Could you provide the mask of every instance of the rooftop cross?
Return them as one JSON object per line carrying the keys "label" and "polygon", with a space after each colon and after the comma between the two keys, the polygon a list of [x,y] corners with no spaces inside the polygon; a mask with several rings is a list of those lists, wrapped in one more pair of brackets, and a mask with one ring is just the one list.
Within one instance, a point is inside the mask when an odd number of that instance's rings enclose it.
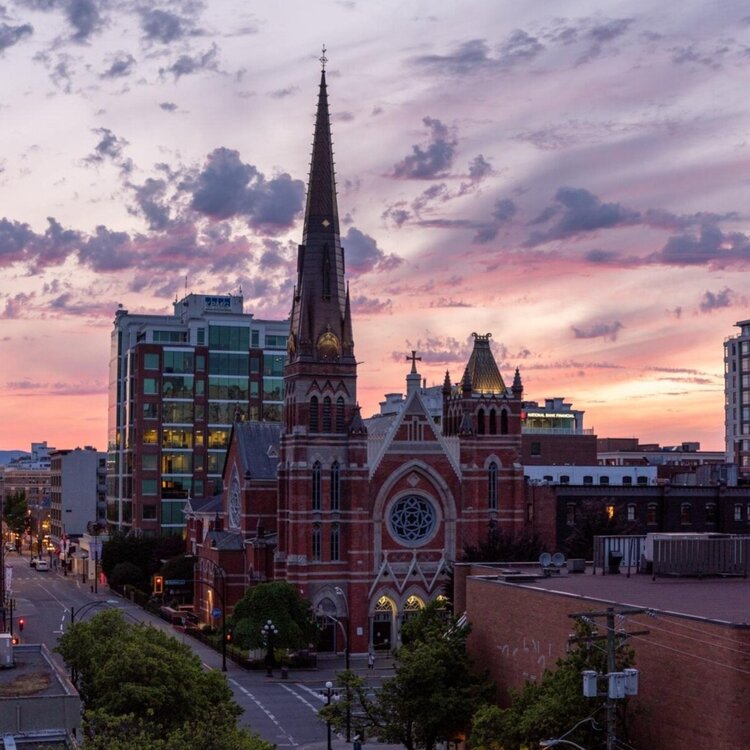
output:
{"label": "rooftop cross", "polygon": [[421,361],[423,358],[416,356],[416,350],[412,350],[411,356],[407,355],[405,360],[410,360],[412,363],[412,368],[411,373],[413,374],[417,372],[416,367],[416,361]]}

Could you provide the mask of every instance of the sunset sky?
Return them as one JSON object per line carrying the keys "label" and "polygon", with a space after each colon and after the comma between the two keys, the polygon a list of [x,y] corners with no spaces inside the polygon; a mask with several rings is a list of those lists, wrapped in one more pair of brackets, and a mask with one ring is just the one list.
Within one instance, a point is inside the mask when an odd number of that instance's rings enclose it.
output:
{"label": "sunset sky", "polygon": [[359,400],[368,416],[386,392],[403,390],[409,349],[421,354],[420,373],[432,384],[461,377],[473,332],[490,333],[505,380],[520,366],[527,400],[564,395],[601,437],[634,436],[666,444],[697,439],[704,448],[723,448],[723,339],[735,333],[734,322],[749,318],[747,268],[750,258],[750,6],[745,2],[440,1],[310,2],[55,0],[0,0],[0,449],[26,449],[38,439],[62,449],[88,444],[105,449],[109,336],[118,302],[132,312],[170,312],[175,294],[244,292],[246,311],[268,319],[287,316],[291,300],[290,272],[299,241],[323,43],[326,47],[342,232],[353,299]]}

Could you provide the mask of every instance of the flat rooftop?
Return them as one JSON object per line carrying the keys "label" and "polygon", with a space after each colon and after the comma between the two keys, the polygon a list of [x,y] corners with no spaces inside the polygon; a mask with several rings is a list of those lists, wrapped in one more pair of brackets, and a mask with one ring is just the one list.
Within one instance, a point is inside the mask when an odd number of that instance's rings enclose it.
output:
{"label": "flat rooftop", "polygon": [[[660,612],[699,618],[740,627],[750,627],[750,578],[746,579],[740,577],[720,578],[659,577],[653,581],[651,575],[632,573],[629,578],[624,571],[617,575],[593,573],[590,564],[584,574],[563,573],[546,577],[538,577],[516,582],[511,575],[492,576],[486,567],[477,564],[477,576],[489,581],[495,577],[500,584],[534,588],[613,605],[652,609]],[[518,567],[524,574],[530,572],[530,567]],[[503,568],[514,569],[513,565],[507,565]]]}

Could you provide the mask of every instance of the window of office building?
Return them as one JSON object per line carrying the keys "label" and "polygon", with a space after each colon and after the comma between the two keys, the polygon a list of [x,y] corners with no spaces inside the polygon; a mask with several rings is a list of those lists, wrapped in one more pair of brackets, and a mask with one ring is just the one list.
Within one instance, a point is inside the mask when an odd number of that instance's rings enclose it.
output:
{"label": "window of office building", "polygon": [[249,329],[244,327],[228,326],[217,326],[211,325],[209,328],[209,348],[213,350],[220,350],[240,352],[249,350]]}
{"label": "window of office building", "polygon": [[210,375],[247,376],[249,367],[249,355],[244,353],[209,352],[208,363],[208,371]]}
{"label": "window of office building", "polygon": [[162,377],[162,395],[165,399],[174,398],[188,399],[193,397],[193,387],[194,375],[169,374]]}
{"label": "window of office building", "polygon": [[228,448],[230,430],[227,428],[212,428],[214,427],[208,429],[208,445],[209,449]]}
{"label": "window of office building", "polygon": [[283,373],[286,357],[285,355],[265,355],[263,359],[263,374],[266,376],[283,376]]}
{"label": "window of office building", "polygon": [[156,343],[181,343],[187,341],[187,334],[185,331],[175,330],[153,330],[153,341]]}
{"label": "window of office building", "polygon": [[143,415],[144,419],[158,419],[158,403],[143,403]]}
{"label": "window of office building", "polygon": [[281,422],[282,416],[282,406],[274,404],[263,404],[263,412],[262,419],[266,422]]}
{"label": "window of office building", "polygon": [[157,479],[141,479],[141,494],[145,496],[149,495],[154,496],[157,494]]}
{"label": "window of office building", "polygon": [[144,368],[150,370],[159,370],[159,357],[158,353],[145,353],[143,361],[144,363]]}
{"label": "window of office building", "polygon": [[283,385],[283,378],[265,378],[263,382],[263,399],[269,401],[282,401]]}
{"label": "window of office building", "polygon": [[163,423],[168,424],[187,424],[192,423],[194,411],[192,403],[180,402],[163,402],[162,409]]}
{"label": "window of office building", "polygon": [[163,501],[161,504],[161,521],[162,525],[185,525],[185,517],[184,512],[185,503],[181,502]]}
{"label": "window of office building", "polygon": [[209,399],[240,401],[247,401],[248,397],[249,381],[248,377],[225,377],[213,376],[209,378]]}
{"label": "window of office building", "polygon": [[182,448],[187,449],[192,448],[192,430],[184,428],[171,428],[165,427],[162,431],[162,447],[169,448]]}
{"label": "window of office building", "polygon": [[158,454],[150,454],[142,453],[141,456],[141,466],[143,471],[157,470],[158,466]]}
{"label": "window of office building", "polygon": [[157,506],[153,504],[144,504],[142,507],[142,520],[157,520]]}
{"label": "window of office building", "polygon": [[705,507],[705,519],[707,523],[715,523],[717,519],[716,508],[716,503],[707,503]]}
{"label": "window of office building", "polygon": [[192,351],[183,351],[165,350],[163,354],[163,371],[167,373],[193,373],[194,369],[194,355]]}
{"label": "window of office building", "polygon": [[636,519],[636,505],[630,503],[627,507],[627,520],[630,522],[634,522]]}
{"label": "window of office building", "polygon": [[[207,472],[210,474],[216,474],[222,472],[225,455],[225,451],[210,451],[207,455]],[[221,479],[219,479],[218,491],[221,491]]]}
{"label": "window of office building", "polygon": [[192,474],[192,452],[174,452],[162,451],[161,462],[162,474]]}
{"label": "window of office building", "polygon": [[283,335],[271,335],[267,334],[265,337],[265,348],[276,349],[286,349],[287,341],[287,336]]}
{"label": "window of office building", "polygon": [[191,495],[192,483],[189,478],[162,478],[161,493],[162,499],[186,499]]}
{"label": "window of office building", "polygon": [[734,520],[737,521],[741,521],[742,519],[742,506],[739,504],[735,504],[734,507]]}
{"label": "window of office building", "polygon": [[154,445],[158,444],[158,429],[145,429],[143,432],[143,444],[150,445]]}
{"label": "window of office building", "polygon": [[143,378],[143,395],[153,395],[157,394],[157,379],[153,378]]}
{"label": "window of office building", "polygon": [[260,342],[259,329],[251,329],[251,347],[258,348],[260,345],[259,340]]}

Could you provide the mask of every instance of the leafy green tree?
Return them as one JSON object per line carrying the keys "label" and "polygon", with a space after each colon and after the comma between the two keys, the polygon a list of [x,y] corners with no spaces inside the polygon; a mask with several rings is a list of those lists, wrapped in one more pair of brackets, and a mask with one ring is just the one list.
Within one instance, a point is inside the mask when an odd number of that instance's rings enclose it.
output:
{"label": "leafy green tree", "polygon": [[25,490],[18,490],[6,497],[3,506],[3,517],[10,530],[16,534],[23,534],[27,526],[28,512]]}
{"label": "leafy green tree", "polygon": [[140,571],[140,575],[136,577],[133,573],[134,568],[130,569],[127,582],[137,586],[143,590],[149,590],[151,576],[157,572],[162,565],[158,556],[158,540],[153,538],[126,534],[122,532],[116,532],[102,545],[101,567],[108,579],[114,583],[112,579],[115,568],[120,564],[127,563]]}
{"label": "leafy green tree", "polygon": [[546,546],[538,536],[531,534],[512,535],[504,532],[491,522],[485,541],[476,546],[468,545],[464,547],[464,561],[471,562],[521,562],[536,561],[541,553],[546,551]]}
{"label": "leafy green tree", "polygon": [[[594,747],[602,743],[601,726],[595,721],[603,718],[604,697],[592,699],[584,697],[582,691],[582,671],[589,670],[606,673],[606,652],[599,641],[582,641],[577,644],[568,655],[557,662],[556,669],[546,671],[540,683],[527,683],[522,690],[513,693],[511,707],[504,709],[493,706],[484,706],[474,715],[470,740],[474,750],[523,750],[529,747],[538,747],[541,740],[559,737],[565,733],[566,738],[585,747]],[[634,652],[623,644],[617,651],[616,668],[620,670],[633,665]],[[582,638],[594,634],[591,624],[578,622],[575,633]],[[620,736],[626,739],[625,724],[626,701],[620,701]],[[570,734],[566,734],[580,722],[580,727]],[[585,720],[594,716],[594,722]]]}
{"label": "leafy green tree", "polygon": [[233,701],[230,688],[221,672],[204,670],[199,659],[190,649],[159,629],[126,623],[121,612],[109,609],[71,627],[61,638],[57,647],[78,683],[85,710],[86,750],[133,750],[137,747],[160,750],[272,750],[270,746],[236,726],[241,710]]}
{"label": "leafy green tree", "polygon": [[374,735],[382,742],[401,744],[409,750],[432,750],[439,741],[451,741],[466,734],[475,711],[491,697],[494,688],[486,677],[474,675],[465,647],[469,628],[459,627],[455,618],[447,617],[438,604],[431,604],[414,619],[405,624],[402,633],[403,644],[395,653],[395,676],[385,681],[379,691],[373,695],[363,679],[350,672],[342,673],[338,681],[341,699],[322,710],[321,715],[339,729],[344,727],[348,707],[355,719],[354,724],[367,735]]}
{"label": "leafy green tree", "polygon": [[305,648],[316,640],[318,633],[310,602],[302,597],[295,587],[283,581],[275,581],[260,584],[247,590],[243,598],[235,605],[230,622],[235,642],[242,648],[261,648],[265,644],[261,631],[262,626],[270,619],[279,631],[274,642],[276,647],[297,649]]}

